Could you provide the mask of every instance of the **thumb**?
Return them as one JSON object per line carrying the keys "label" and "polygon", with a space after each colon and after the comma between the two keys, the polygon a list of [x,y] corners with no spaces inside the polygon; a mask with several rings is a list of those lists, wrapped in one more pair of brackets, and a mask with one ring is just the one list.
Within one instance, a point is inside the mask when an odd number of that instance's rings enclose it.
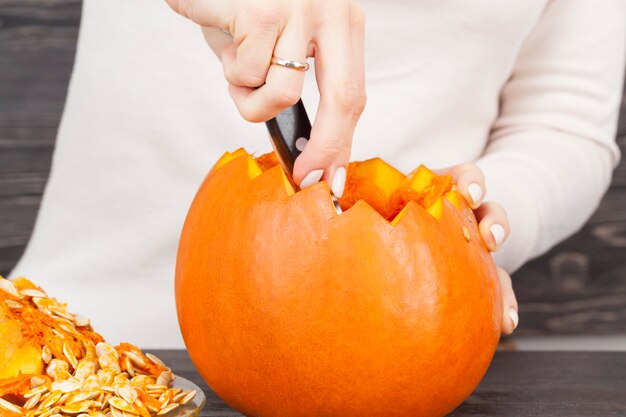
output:
{"label": "thumb", "polygon": [[342,195],[344,185],[346,168],[350,157],[351,143],[345,143],[333,138],[317,137],[308,141],[304,149],[295,162],[293,174],[294,181],[302,188],[304,188],[324,179],[337,197]]}

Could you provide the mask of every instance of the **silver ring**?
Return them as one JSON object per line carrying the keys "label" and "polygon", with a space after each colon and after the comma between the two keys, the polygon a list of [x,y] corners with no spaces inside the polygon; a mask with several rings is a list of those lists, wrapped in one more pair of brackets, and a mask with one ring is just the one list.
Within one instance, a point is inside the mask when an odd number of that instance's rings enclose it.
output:
{"label": "silver ring", "polygon": [[275,57],[272,57],[271,62],[272,65],[277,65],[296,70],[301,71],[307,71],[309,68],[309,64],[305,62],[301,62],[284,59],[279,58]]}

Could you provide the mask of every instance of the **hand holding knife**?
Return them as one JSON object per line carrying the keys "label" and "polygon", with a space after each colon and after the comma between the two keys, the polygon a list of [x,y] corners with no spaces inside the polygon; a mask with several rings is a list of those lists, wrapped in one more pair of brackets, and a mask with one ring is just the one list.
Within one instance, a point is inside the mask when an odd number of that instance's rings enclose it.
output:
{"label": "hand holding knife", "polygon": [[[293,171],[296,158],[301,154],[310,138],[312,127],[304,106],[301,99],[296,104],[284,110],[275,117],[266,122],[272,143],[285,174],[296,190],[300,187],[293,181]],[[228,31],[220,29],[204,28],[203,32],[207,41],[217,55],[221,57],[221,51],[228,45],[232,44],[232,36]],[[305,72],[309,69],[309,64],[305,62],[300,62],[273,56],[270,63],[272,65],[280,66],[286,69]],[[341,212],[336,196],[331,193],[337,212]],[[333,184],[328,187],[335,190],[334,179]],[[344,190],[342,181],[339,189]],[[342,178],[345,180],[345,170]]]}

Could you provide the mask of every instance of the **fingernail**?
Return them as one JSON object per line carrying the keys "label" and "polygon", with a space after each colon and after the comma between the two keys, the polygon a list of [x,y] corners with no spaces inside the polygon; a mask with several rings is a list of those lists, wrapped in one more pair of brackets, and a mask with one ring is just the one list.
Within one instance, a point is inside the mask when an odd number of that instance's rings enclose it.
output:
{"label": "fingernail", "polygon": [[504,233],[504,228],[499,224],[492,224],[489,228],[489,229],[491,233],[494,238],[496,246],[500,246],[503,240],[505,232]]}
{"label": "fingernail", "polygon": [[334,195],[338,198],[342,196],[344,189],[346,177],[346,170],[343,166],[336,169],[333,180],[332,179],[332,184],[331,188]]}
{"label": "fingernail", "polygon": [[517,328],[519,321],[519,317],[518,313],[515,309],[511,308],[508,313],[509,316],[513,323],[513,327],[514,329]]}
{"label": "fingernail", "polygon": [[303,189],[308,187],[320,181],[324,171],[321,169],[317,169],[319,170],[314,170],[308,173],[300,183],[300,188]]}
{"label": "fingernail", "polygon": [[470,195],[474,204],[478,204],[480,201],[482,197],[482,190],[481,186],[477,183],[471,183],[467,188]]}

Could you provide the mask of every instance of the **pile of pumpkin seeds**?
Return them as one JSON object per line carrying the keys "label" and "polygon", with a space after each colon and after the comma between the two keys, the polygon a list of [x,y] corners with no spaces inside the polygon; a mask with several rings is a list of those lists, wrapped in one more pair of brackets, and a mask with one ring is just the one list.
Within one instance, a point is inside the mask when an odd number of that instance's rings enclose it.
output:
{"label": "pile of pumpkin seeds", "polygon": [[[0,299],[10,311],[33,307],[47,316],[53,318],[56,324],[52,330],[57,340],[50,340],[40,349],[45,371],[40,375],[30,376],[29,386],[17,396],[24,400],[11,402],[0,397],[0,416],[52,417],[69,416],[88,417],[119,417],[164,415],[193,400],[196,390],[189,391],[173,387],[174,374],[160,359],[149,353],[145,354],[135,346],[127,343],[114,347],[103,341],[97,342],[83,336],[86,330],[91,331],[89,319],[67,312],[66,305],[51,298],[40,288],[20,288],[11,281],[0,277]],[[52,343],[62,347],[62,355],[53,355]],[[73,342],[80,341],[82,349],[72,348],[71,338]]]}

